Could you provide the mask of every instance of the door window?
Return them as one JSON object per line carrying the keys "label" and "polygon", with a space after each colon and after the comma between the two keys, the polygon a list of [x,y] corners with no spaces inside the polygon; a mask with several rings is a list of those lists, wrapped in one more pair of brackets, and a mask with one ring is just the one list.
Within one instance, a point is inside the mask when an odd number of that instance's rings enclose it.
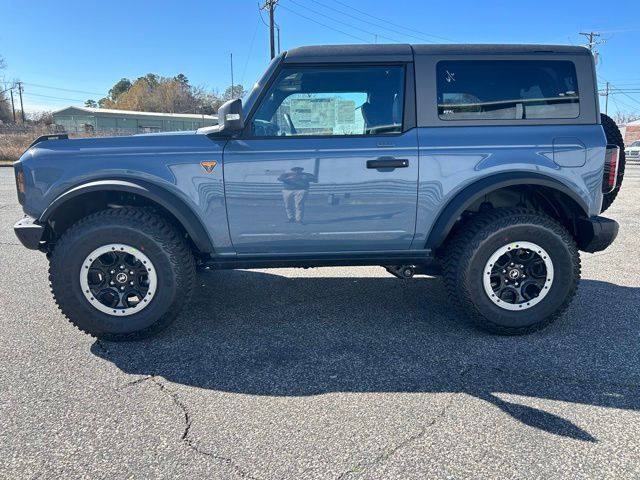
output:
{"label": "door window", "polygon": [[401,132],[404,101],[404,67],[400,66],[379,67],[345,68],[291,67],[283,69],[263,99],[251,122],[252,135],[260,137],[285,136],[327,136],[393,134]]}

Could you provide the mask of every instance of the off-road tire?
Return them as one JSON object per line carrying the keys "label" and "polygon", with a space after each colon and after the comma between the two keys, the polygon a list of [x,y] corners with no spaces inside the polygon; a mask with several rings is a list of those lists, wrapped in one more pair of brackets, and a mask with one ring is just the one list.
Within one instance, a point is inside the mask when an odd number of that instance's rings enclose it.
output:
{"label": "off-road tire", "polygon": [[[195,264],[193,255],[183,236],[166,220],[150,209],[125,207],[100,211],[83,218],[73,225],[61,236],[50,256],[49,277],[52,292],[59,309],[81,331],[105,340],[116,341],[141,339],[155,334],[169,325],[178,315],[191,296],[195,280]],[[157,276],[157,293],[145,308],[131,315],[118,317],[101,312],[91,305],[83,293],[80,282],[80,271],[87,256],[97,248],[112,243],[126,244],[143,252],[151,261],[155,268]]]}
{"label": "off-road tire", "polygon": [[[566,310],[575,294],[580,277],[580,258],[574,239],[564,227],[549,216],[524,208],[501,208],[480,214],[459,227],[445,248],[443,259],[443,280],[452,303],[460,308],[481,329],[500,335],[518,335],[530,333],[548,326]],[[528,242],[539,244],[550,256],[556,275],[546,296],[537,304],[523,311],[511,311],[503,309],[490,300],[483,286],[483,278],[486,263],[495,251],[511,242]]]}
{"label": "off-road tire", "polygon": [[603,195],[603,200],[601,209],[601,213],[605,211],[611,206],[618,194],[622,184],[625,171],[625,165],[626,161],[625,156],[625,147],[623,137],[614,120],[605,114],[601,114],[601,123],[606,136],[607,143],[617,145],[620,149],[616,187],[610,192]]}

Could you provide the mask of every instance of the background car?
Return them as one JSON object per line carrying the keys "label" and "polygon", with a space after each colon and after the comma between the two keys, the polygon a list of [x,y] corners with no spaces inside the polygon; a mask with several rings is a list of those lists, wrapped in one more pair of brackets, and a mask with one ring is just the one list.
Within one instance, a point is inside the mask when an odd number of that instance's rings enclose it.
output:
{"label": "background car", "polygon": [[633,161],[640,162],[640,140],[637,140],[632,143],[625,149],[625,153],[626,157],[629,161]]}

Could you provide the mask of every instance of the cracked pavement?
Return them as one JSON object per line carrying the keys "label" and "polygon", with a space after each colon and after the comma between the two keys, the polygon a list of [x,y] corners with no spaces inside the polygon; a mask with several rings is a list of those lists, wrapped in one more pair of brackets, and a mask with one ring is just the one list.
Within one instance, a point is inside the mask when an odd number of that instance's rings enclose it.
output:
{"label": "cracked pavement", "polygon": [[519,338],[496,337],[476,331],[444,299],[444,287],[438,279],[423,277],[403,282],[378,267],[199,272],[195,297],[175,324],[159,336],[142,342],[114,343],[96,341],[73,328],[57,310],[49,292],[44,255],[20,247],[11,228],[20,215],[11,168],[0,169],[0,438],[0,478],[67,478],[374,479],[575,477],[640,478],[640,269],[636,236],[640,231],[640,166],[629,166],[621,195],[607,214],[621,223],[620,236],[610,250],[596,255],[583,254],[583,281],[567,315],[545,331]]}

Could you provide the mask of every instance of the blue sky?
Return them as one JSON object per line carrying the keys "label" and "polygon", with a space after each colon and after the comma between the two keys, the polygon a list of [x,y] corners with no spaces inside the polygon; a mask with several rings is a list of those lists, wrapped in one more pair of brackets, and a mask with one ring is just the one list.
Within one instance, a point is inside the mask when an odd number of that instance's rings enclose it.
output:
{"label": "blue sky", "polygon": [[[25,82],[25,110],[55,110],[71,104],[81,104],[87,98],[100,99],[120,77],[136,78],[150,72],[168,76],[184,73],[196,85],[223,90],[230,84],[230,52],[234,57],[235,82],[249,87],[269,62],[268,29],[259,17],[257,0],[144,1],[140,0],[60,0],[55,3],[43,0],[16,1],[0,0],[1,23],[0,34],[0,52],[8,66],[4,74],[6,80],[19,79]],[[601,32],[605,42],[597,47],[600,56],[598,75],[602,82],[609,80],[616,90],[609,98],[609,113],[619,110],[640,114],[640,1],[502,1],[459,0],[455,2],[422,0],[280,0],[275,19],[281,28],[281,46],[283,50],[299,45],[330,43],[391,43],[399,41],[417,43],[552,43],[580,45],[587,41],[577,33],[591,30]]]}

